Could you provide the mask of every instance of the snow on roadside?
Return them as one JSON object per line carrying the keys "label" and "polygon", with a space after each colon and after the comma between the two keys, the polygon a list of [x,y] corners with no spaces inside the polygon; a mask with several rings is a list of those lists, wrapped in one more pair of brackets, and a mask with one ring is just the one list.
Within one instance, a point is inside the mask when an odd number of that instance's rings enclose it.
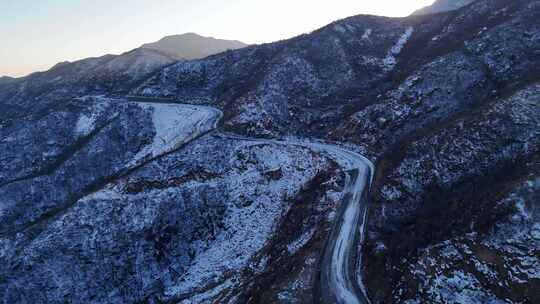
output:
{"label": "snow on roadside", "polygon": [[194,139],[204,133],[214,129],[222,114],[217,110],[206,107],[178,104],[138,103],[137,104],[144,109],[152,112],[152,119],[155,131],[155,135],[152,143],[141,150],[135,157],[133,162],[137,162],[148,157],[152,158],[169,152]]}

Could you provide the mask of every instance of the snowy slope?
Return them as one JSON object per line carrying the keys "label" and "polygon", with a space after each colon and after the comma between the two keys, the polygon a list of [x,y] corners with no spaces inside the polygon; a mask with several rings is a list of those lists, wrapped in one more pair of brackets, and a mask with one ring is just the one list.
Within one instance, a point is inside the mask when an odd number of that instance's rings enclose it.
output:
{"label": "snowy slope", "polygon": [[177,104],[146,103],[141,102],[135,103],[145,110],[151,112],[152,121],[155,130],[155,134],[152,143],[142,149],[135,157],[134,161],[138,162],[149,157],[154,158],[177,149],[182,145],[217,127],[217,125],[223,114],[218,110],[208,107]]}

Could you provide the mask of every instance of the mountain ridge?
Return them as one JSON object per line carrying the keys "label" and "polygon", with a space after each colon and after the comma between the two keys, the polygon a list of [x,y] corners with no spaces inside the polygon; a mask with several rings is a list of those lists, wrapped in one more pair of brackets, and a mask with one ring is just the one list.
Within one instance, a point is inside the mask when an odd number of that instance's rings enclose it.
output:
{"label": "mountain ridge", "polygon": [[422,15],[440,13],[456,10],[470,4],[476,0],[436,0],[433,4],[420,9],[412,13],[412,15]]}
{"label": "mountain ridge", "polygon": [[[245,46],[245,44],[234,41],[214,39],[192,34],[169,36],[168,42],[173,42],[180,50],[176,52],[168,49],[168,45],[161,49],[159,42],[153,43],[151,47],[140,47],[117,55],[107,54],[102,56],[87,58],[71,62],[67,61],[58,63],[46,71],[36,72],[24,77],[16,78],[17,82],[29,84],[29,89],[43,94],[57,90],[65,90],[66,87],[70,87],[70,91],[76,91],[85,90],[89,92],[97,92],[105,90],[111,90],[118,94],[126,93],[127,88],[139,83],[153,73],[166,66],[182,60],[189,60],[182,55],[184,51],[181,46],[185,43],[190,58],[202,58],[232,49]],[[207,46],[199,52],[193,48],[193,43]]]}
{"label": "mountain ridge", "polygon": [[[37,73],[45,73],[51,70],[59,68],[63,66],[93,60],[104,61],[117,59],[125,56],[129,56],[135,54],[147,54],[149,62],[156,57],[166,58],[171,62],[182,60],[190,60],[203,58],[215,54],[225,51],[241,48],[248,45],[236,40],[232,40],[218,39],[202,36],[195,33],[186,33],[182,34],[166,36],[156,42],[144,44],[139,47],[122,53],[117,55],[113,54],[107,54],[100,56],[84,58],[76,61],[65,61],[57,63],[49,70],[31,73],[27,76],[19,78],[27,77]],[[208,46],[206,49],[194,47],[186,44],[205,44]],[[189,48],[189,53],[188,57],[183,55],[185,51],[183,48]],[[171,43],[175,45],[176,49],[170,48]],[[165,41],[170,45],[160,45]]]}
{"label": "mountain ridge", "polygon": [[175,58],[187,60],[199,59],[228,50],[232,50],[249,46],[237,40],[230,40],[218,39],[211,37],[202,36],[195,33],[186,33],[184,34],[166,36],[155,42],[143,44],[140,48],[145,49],[150,49],[162,52],[174,56]]}
{"label": "mountain ridge", "polygon": [[16,79],[16,78],[8,76],[0,76],[0,82],[4,82],[3,83],[12,81]]}

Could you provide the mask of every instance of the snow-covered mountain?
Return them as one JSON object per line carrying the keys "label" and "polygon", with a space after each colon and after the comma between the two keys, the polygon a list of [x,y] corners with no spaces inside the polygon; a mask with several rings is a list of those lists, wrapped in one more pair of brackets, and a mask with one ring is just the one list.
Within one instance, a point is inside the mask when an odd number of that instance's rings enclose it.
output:
{"label": "snow-covered mountain", "polygon": [[141,48],[146,49],[156,50],[169,55],[175,58],[189,60],[202,58],[229,50],[234,50],[248,46],[240,41],[216,39],[209,37],[205,37],[192,33],[186,33],[186,34],[170,36],[165,37],[158,41],[153,43],[144,44]]}
{"label": "snow-covered mountain", "polygon": [[56,65],[48,71],[35,73],[23,78],[17,78],[18,82],[23,84],[25,92],[19,92],[20,96],[37,95],[44,97],[49,96],[59,97],[61,95],[67,97],[95,93],[106,92],[118,94],[125,94],[129,88],[140,82],[162,68],[179,61],[191,59],[198,59],[229,50],[241,48],[245,45],[237,41],[221,40],[199,36],[194,33],[167,37],[157,42],[117,55],[106,55],[95,58],[89,58],[73,62],[63,62]]}
{"label": "snow-covered mountain", "polygon": [[[540,303],[540,95],[540,0],[478,0],[463,8],[442,14],[393,18],[360,15],[340,20],[311,33],[276,43],[252,46],[195,60],[175,61],[148,73],[137,66],[146,66],[148,55],[159,61],[169,55],[144,48],[130,53],[61,64],[51,70],[0,85],[0,303],[334,303],[334,292],[353,302],[367,295],[372,303]],[[369,170],[354,164],[364,155],[376,166],[371,187]]]}
{"label": "snow-covered mountain", "polygon": [[437,0],[431,5],[418,10],[413,13],[413,15],[421,15],[438,13],[450,11],[458,9],[467,5],[471,3],[476,0]]}

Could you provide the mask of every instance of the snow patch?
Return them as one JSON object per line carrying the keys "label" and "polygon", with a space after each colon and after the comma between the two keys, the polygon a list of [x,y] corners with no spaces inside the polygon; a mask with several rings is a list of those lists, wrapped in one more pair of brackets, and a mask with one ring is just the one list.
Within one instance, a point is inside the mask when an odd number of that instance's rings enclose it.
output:
{"label": "snow patch", "polygon": [[224,283],[219,285],[204,292],[195,295],[191,298],[189,299],[183,300],[179,303],[185,304],[200,303],[208,303],[212,301],[212,299],[219,295],[222,292],[228,288],[232,287],[234,285],[230,279],[224,282]]}
{"label": "snow patch", "polygon": [[287,246],[287,248],[288,252],[292,255],[305,246],[312,238],[316,230],[312,229],[305,233],[299,238]]}
{"label": "snow patch", "polygon": [[428,289],[428,293],[431,294],[434,300],[439,303],[476,303],[480,302],[485,303],[506,303],[499,299],[494,295],[483,291],[480,283],[473,275],[459,271],[453,271],[452,276],[444,277],[436,277]]}
{"label": "snow patch", "polygon": [[148,157],[155,157],[167,153],[196,138],[202,134],[215,128],[222,114],[217,110],[207,107],[176,104],[137,103],[141,107],[152,112],[152,119],[155,131],[155,135],[152,143],[141,150],[135,157],[134,162],[137,162]]}
{"label": "snow patch", "polygon": [[389,71],[393,69],[397,63],[397,59],[394,57],[396,56],[400,53],[405,45],[408,41],[412,34],[414,30],[412,26],[407,28],[405,32],[404,32],[396,43],[389,51],[387,55],[383,60],[383,66],[385,71]]}
{"label": "snow patch", "polygon": [[381,194],[383,195],[386,200],[394,200],[399,199],[402,195],[402,194],[399,190],[392,186],[385,185],[381,190]]}
{"label": "snow patch", "polygon": [[88,195],[80,200],[82,202],[95,200],[106,201],[115,200],[119,200],[123,198],[123,197],[120,193],[115,190],[111,189],[105,189],[98,191]]}
{"label": "snow patch", "polygon": [[520,197],[517,197],[516,199],[517,201],[515,205],[517,210],[517,212],[514,216],[514,220],[530,220],[532,217],[532,215],[527,211],[524,199]]}
{"label": "snow patch", "polygon": [[75,134],[79,136],[85,136],[92,132],[95,128],[96,122],[98,118],[105,110],[109,104],[109,99],[104,98],[100,96],[92,97],[94,96],[85,96],[77,99],[84,102],[95,101],[93,100],[97,101],[91,105],[87,112],[80,115],[75,127]]}
{"label": "snow patch", "polygon": [[76,134],[81,135],[88,135],[95,127],[96,118],[95,115],[92,115],[82,114],[79,118],[76,124],[75,131]]}
{"label": "snow patch", "polygon": [[535,223],[531,229],[531,233],[530,233],[532,237],[536,240],[540,241],[540,223]]}
{"label": "snow patch", "polygon": [[370,36],[372,32],[372,29],[366,29],[362,36],[363,41],[364,40],[369,39]]}
{"label": "snow patch", "polygon": [[341,33],[345,33],[346,31],[346,29],[342,26],[338,24],[339,25],[335,25],[334,28],[337,31]]}

